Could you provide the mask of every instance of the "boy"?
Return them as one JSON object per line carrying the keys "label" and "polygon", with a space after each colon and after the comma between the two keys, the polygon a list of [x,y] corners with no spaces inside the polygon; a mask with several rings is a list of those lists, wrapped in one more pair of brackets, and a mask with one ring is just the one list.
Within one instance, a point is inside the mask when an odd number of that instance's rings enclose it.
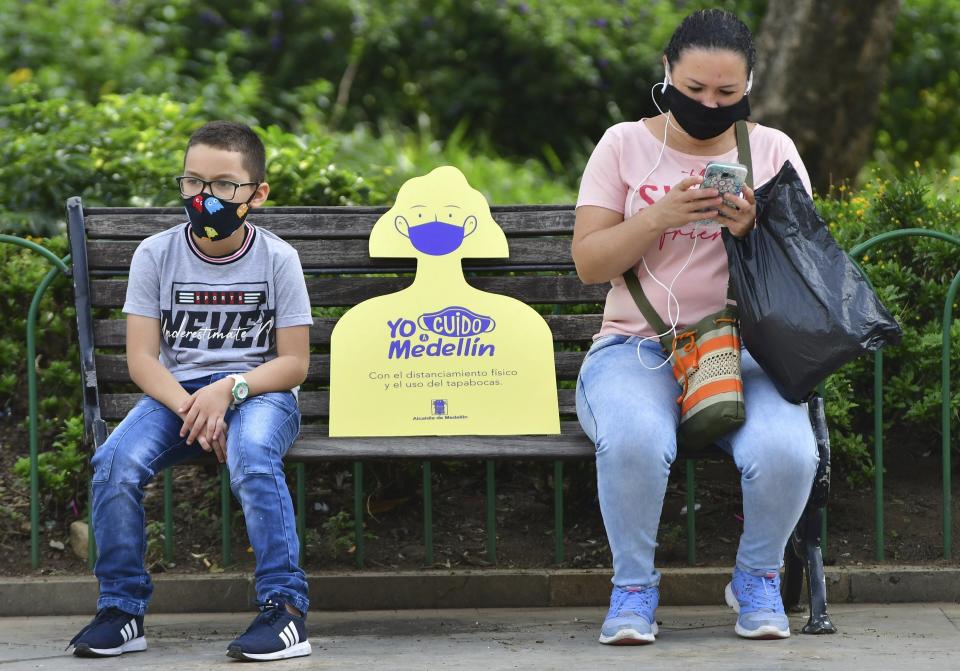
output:
{"label": "boy", "polygon": [[256,561],[256,590],[260,612],[245,633],[229,644],[227,655],[242,660],[269,660],[310,655],[304,619],[309,605],[305,575],[298,565],[299,547],[292,502],[284,477],[282,458],[299,433],[298,385],[306,378],[309,356],[310,305],[297,252],[278,237],[245,221],[248,212],[268,199],[264,146],[256,134],[245,125],[215,120],[194,132],[187,145],[182,176],[176,177],[189,221],[143,240],[132,258],[124,312],[127,316],[126,348],[130,378],[145,394],[93,456],[92,510],[99,557],[94,570],[100,585],[97,616],[71,640],[75,655],[86,657],[113,656],[146,649],[143,619],[153,588],[143,562],[146,544],[142,500],[144,486],[162,469],[207,451],[229,466],[232,492],[241,503]]}

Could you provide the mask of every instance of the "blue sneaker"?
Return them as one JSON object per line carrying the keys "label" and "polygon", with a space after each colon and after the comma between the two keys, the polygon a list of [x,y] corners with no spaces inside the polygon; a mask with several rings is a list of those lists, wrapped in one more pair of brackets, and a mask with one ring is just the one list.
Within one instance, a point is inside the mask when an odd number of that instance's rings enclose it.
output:
{"label": "blue sneaker", "polygon": [[659,587],[640,587],[636,586],[624,587],[615,586],[611,595],[611,605],[602,627],[599,642],[603,644],[616,645],[642,645],[654,642],[658,629],[654,614],[659,602]]}
{"label": "blue sneaker", "polygon": [[142,616],[135,616],[113,607],[100,609],[91,622],[80,631],[70,642],[67,647],[75,646],[73,654],[80,657],[108,657],[117,656],[129,652],[146,651],[147,645],[144,633]]}
{"label": "blue sneaker", "polygon": [[244,634],[237,638],[229,645],[227,655],[236,659],[252,661],[269,661],[310,655],[312,651],[307,636],[305,625],[305,615],[298,617],[288,612],[284,603],[271,600],[258,605],[260,612]]}
{"label": "blue sneaker", "polygon": [[760,576],[754,576],[739,568],[735,568],[732,580],[725,588],[725,601],[738,615],[735,631],[739,636],[754,639],[781,639],[790,637],[789,620],[785,613],[780,591],[780,578],[778,573],[773,572]]}

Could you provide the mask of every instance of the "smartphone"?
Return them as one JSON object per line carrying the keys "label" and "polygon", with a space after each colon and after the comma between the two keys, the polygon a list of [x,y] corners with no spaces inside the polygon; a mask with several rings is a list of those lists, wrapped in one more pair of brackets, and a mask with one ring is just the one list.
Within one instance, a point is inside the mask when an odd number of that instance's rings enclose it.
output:
{"label": "smartphone", "polygon": [[[737,163],[709,162],[705,168],[704,179],[699,188],[717,188],[721,196],[725,194],[733,194],[740,195],[748,172],[747,166]],[[702,224],[714,222],[724,225],[722,220],[706,219],[696,223]]]}

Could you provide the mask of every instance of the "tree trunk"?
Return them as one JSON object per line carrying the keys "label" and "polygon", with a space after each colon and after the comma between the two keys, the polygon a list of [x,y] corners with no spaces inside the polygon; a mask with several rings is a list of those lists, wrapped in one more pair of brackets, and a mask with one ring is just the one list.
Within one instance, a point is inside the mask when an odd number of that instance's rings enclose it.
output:
{"label": "tree trunk", "polygon": [[880,93],[886,77],[888,57],[901,0],[770,0],[757,40],[758,57],[755,91],[751,95],[754,118],[762,123],[778,128],[789,134],[796,144],[818,193],[825,193],[829,187],[854,178],[869,156],[874,136],[874,121]]}

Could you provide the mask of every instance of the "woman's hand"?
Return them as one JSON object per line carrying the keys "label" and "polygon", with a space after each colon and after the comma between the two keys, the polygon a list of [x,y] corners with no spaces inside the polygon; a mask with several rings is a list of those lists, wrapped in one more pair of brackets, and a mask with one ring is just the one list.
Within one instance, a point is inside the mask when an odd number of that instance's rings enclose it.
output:
{"label": "woman's hand", "polygon": [[725,194],[719,210],[720,223],[726,226],[732,235],[739,238],[746,236],[755,226],[756,220],[756,203],[753,190],[745,185],[742,188],[743,199],[733,194]]}
{"label": "woman's hand", "polygon": [[714,188],[703,189],[691,188],[703,182],[703,177],[687,177],[672,187],[666,195],[653,204],[646,208],[645,212],[652,222],[654,227],[661,231],[677,228],[704,219],[712,219],[718,216],[721,203],[718,190]]}

